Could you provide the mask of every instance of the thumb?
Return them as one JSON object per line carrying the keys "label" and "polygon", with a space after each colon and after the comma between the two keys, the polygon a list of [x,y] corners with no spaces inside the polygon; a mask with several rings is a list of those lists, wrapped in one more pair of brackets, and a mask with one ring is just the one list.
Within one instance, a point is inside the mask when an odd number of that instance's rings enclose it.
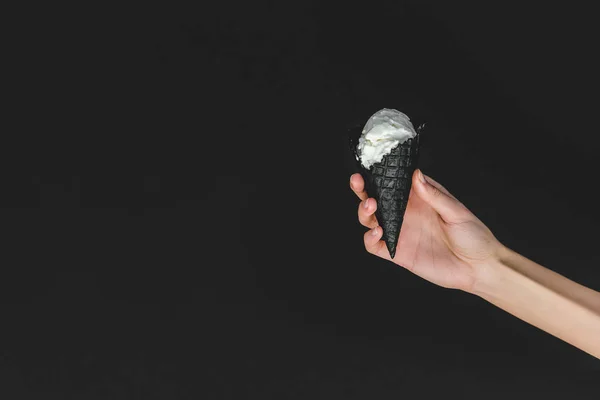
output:
{"label": "thumb", "polygon": [[469,213],[465,206],[452,196],[445,190],[442,190],[432,183],[427,181],[427,179],[420,170],[416,170],[413,176],[413,186],[418,196],[420,197],[438,213],[445,222],[450,223],[455,223],[462,222],[468,219]]}

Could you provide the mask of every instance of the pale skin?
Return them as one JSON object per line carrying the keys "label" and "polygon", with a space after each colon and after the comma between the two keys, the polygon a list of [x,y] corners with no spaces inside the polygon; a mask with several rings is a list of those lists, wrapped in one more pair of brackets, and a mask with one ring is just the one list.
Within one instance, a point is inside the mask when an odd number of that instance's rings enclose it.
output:
{"label": "pale skin", "polygon": [[383,232],[374,215],[377,205],[375,199],[369,198],[364,189],[364,182],[360,174],[353,174],[350,179],[351,188],[361,200],[358,210],[358,218],[361,224],[370,229],[364,234],[364,244],[368,252],[392,262],[433,283],[446,288],[459,289],[478,296],[519,318],[565,341],[595,357],[600,358],[600,293],[570,280],[522,256],[503,245],[482,222],[440,184],[417,169],[413,176],[413,181],[395,258],[391,259],[385,244],[381,239]]}

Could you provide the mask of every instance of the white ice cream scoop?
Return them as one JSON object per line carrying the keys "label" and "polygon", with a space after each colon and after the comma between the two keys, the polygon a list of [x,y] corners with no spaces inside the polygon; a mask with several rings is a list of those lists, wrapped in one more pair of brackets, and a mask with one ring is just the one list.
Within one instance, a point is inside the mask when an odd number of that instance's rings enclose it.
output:
{"label": "white ice cream scoop", "polygon": [[372,165],[381,162],[384,156],[390,153],[395,147],[409,139],[414,138],[417,134],[408,116],[398,110],[385,108],[378,111],[370,117],[363,129],[357,145],[357,155],[363,167],[370,169]]}

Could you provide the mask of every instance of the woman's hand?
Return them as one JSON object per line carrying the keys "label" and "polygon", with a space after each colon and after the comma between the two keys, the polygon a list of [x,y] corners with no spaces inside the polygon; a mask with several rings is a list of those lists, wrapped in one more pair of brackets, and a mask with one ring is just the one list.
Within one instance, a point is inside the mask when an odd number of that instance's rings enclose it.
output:
{"label": "woman's hand", "polygon": [[599,358],[600,350],[600,293],[570,280],[524,257],[502,245],[493,235],[488,228],[442,186],[417,170],[412,177],[412,187],[402,226],[395,258],[391,260],[385,243],[381,240],[382,232],[374,215],[377,206],[374,199],[369,199],[364,191],[364,181],[359,174],[352,175],[350,181],[352,189],[362,201],[358,211],[359,222],[370,229],[364,236],[365,247],[369,252],[402,266],[425,279],[444,287],[461,289],[479,296],[515,316]]}
{"label": "woman's hand", "polygon": [[482,271],[491,260],[498,256],[503,247],[486,226],[442,186],[431,178],[424,176],[418,169],[413,176],[412,187],[398,243],[398,248],[395,258],[391,259],[382,237],[382,229],[379,225],[374,214],[377,206],[375,199],[369,198],[364,190],[364,182],[360,174],[351,175],[350,184],[352,189],[362,201],[358,210],[358,218],[361,224],[369,228],[364,237],[365,248],[371,253],[400,265],[423,278],[443,287],[460,289],[470,292]]}

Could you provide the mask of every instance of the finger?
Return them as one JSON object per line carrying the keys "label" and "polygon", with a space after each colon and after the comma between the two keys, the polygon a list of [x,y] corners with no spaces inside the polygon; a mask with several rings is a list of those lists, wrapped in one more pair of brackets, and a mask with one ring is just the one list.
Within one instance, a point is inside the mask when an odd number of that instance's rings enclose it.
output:
{"label": "finger", "polygon": [[360,203],[358,209],[358,218],[360,223],[364,226],[368,228],[373,228],[378,226],[377,220],[374,214],[377,208],[376,200],[369,198]]}
{"label": "finger", "polygon": [[360,199],[364,201],[368,198],[367,194],[364,189],[364,181],[362,177],[359,173],[355,173],[357,174],[353,174],[350,178],[350,186],[351,188]]}
{"label": "finger", "polygon": [[384,241],[380,240],[382,236],[383,232],[381,227],[377,226],[370,230],[365,233],[364,238],[364,244],[367,251],[372,254],[385,259],[391,260]]}
{"label": "finger", "polygon": [[456,197],[451,194],[445,187],[429,176],[428,175],[424,175],[427,182],[434,186],[441,191],[447,195],[451,197],[456,200],[457,200]]}
{"label": "finger", "polygon": [[463,204],[437,187],[430,183],[429,184],[420,170],[419,169],[413,176],[413,184],[418,195],[437,212],[444,221],[448,223],[457,223],[466,221],[470,217],[470,213]]}

